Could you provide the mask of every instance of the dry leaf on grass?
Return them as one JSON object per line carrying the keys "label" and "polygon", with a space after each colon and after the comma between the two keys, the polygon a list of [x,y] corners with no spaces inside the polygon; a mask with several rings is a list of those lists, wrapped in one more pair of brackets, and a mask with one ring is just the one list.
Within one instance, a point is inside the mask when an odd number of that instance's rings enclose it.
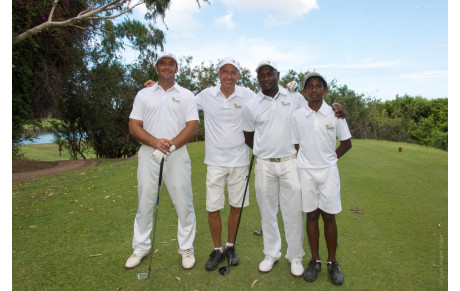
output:
{"label": "dry leaf on grass", "polygon": [[89,255],[90,258],[101,256],[103,255],[101,254],[92,254],[94,255]]}
{"label": "dry leaf on grass", "polygon": [[37,225],[31,225],[28,227],[32,229],[37,227]]}
{"label": "dry leaf on grass", "polygon": [[180,277],[176,277],[176,281],[177,279],[180,283],[181,279]]}
{"label": "dry leaf on grass", "polygon": [[252,283],[252,287],[250,288],[254,288],[255,284],[259,281],[257,279]]}
{"label": "dry leaf on grass", "polygon": [[362,214],[364,213],[364,209],[357,206],[352,206],[350,210],[355,213]]}

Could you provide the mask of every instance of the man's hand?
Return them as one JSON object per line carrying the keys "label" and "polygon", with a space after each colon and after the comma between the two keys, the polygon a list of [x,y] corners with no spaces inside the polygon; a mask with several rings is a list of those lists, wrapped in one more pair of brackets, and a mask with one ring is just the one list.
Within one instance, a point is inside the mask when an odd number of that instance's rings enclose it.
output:
{"label": "man's hand", "polygon": [[144,85],[145,87],[149,87],[153,86],[156,82],[152,80],[149,80],[145,82]]}
{"label": "man's hand", "polygon": [[344,119],[346,116],[344,107],[339,103],[334,103],[333,102],[332,107],[335,113],[335,117],[337,118]]}
{"label": "man's hand", "polygon": [[157,149],[155,149],[152,154],[152,155],[159,164],[160,164],[162,159],[167,157],[167,155],[166,155],[162,152]]}
{"label": "man's hand", "polygon": [[287,89],[292,92],[298,92],[299,90],[299,86],[298,84],[295,80],[290,82],[287,85]]}

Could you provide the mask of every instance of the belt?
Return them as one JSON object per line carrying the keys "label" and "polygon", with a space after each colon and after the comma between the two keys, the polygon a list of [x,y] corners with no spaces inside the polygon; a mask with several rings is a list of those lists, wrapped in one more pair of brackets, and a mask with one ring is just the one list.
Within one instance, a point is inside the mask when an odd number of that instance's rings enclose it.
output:
{"label": "belt", "polygon": [[296,158],[296,154],[294,154],[294,155],[282,158],[275,158],[261,159],[263,160],[271,162],[281,162],[289,160],[294,159]]}

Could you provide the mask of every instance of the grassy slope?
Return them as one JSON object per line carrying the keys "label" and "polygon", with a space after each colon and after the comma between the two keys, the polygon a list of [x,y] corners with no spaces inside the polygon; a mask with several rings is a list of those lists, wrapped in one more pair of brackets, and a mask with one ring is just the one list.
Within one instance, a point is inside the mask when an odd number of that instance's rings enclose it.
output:
{"label": "grassy slope", "polygon": [[[53,143],[48,143],[44,144],[26,145],[21,147],[24,152],[25,158],[35,160],[45,161],[68,160],[71,158],[69,152],[65,149],[62,150],[60,156],[58,144]],[[95,158],[95,156],[93,153],[89,153],[86,155],[88,159]]]}
{"label": "grassy slope", "polygon": [[[132,227],[137,206],[136,181],[137,161],[115,162],[104,161],[96,168],[48,177],[13,185],[12,216],[13,251],[12,255],[13,289],[31,289],[142,290],[151,289],[160,290],[176,288],[190,290],[234,290],[249,289],[256,279],[255,290],[310,288],[314,290],[336,289],[327,280],[325,267],[314,284],[290,276],[289,263],[283,257],[270,274],[258,273],[258,264],[263,258],[262,238],[253,235],[254,230],[260,231],[260,218],[251,180],[250,206],[244,209],[237,242],[240,264],[226,276],[204,270],[204,264],[212,248],[205,209],[205,167],[202,162],[204,154],[203,143],[188,144],[192,162],[192,174],[197,225],[195,244],[196,267],[190,271],[182,270],[177,249],[176,233],[177,218],[166,188],[162,189],[155,242],[155,252],[151,278],[139,282],[135,274],[148,271],[148,258],[136,269],[126,272],[122,266],[131,252]],[[447,289],[447,195],[447,152],[421,146],[378,141],[355,140],[351,151],[339,161],[342,184],[342,200],[343,212],[337,216],[339,235],[338,259],[346,278],[343,288],[352,290],[373,289]],[[321,237],[320,252],[323,258],[327,256],[323,237]],[[349,210],[354,206],[364,208],[364,214],[356,214]],[[228,210],[226,206],[223,216],[225,226]],[[308,254],[308,243],[305,238],[305,249]],[[398,152],[399,145],[403,147],[402,152]],[[308,255],[304,259],[304,266],[308,260]],[[286,247],[283,239],[283,254]]]}

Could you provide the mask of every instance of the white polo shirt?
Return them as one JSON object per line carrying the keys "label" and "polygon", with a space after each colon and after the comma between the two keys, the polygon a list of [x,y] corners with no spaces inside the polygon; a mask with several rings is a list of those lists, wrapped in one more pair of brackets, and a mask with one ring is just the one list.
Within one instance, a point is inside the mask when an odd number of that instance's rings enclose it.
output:
{"label": "white polo shirt", "polygon": [[249,149],[245,143],[242,125],[243,119],[243,106],[250,100],[255,98],[256,94],[249,89],[235,85],[235,91],[227,98],[220,90],[220,86],[215,86],[201,91],[196,97],[198,110],[204,111],[205,139],[205,158],[204,163],[209,165],[230,167],[247,166],[249,163]]}
{"label": "white polo shirt", "polygon": [[136,95],[131,113],[129,118],[143,121],[143,128],[150,134],[157,138],[162,138],[173,139],[186,127],[186,122],[199,119],[196,103],[192,92],[180,86],[176,83],[166,91],[157,83],[151,87],[145,88],[139,91]]}
{"label": "white polo shirt", "polygon": [[274,98],[266,96],[260,91],[256,98],[248,102],[243,112],[243,130],[249,132],[254,132],[254,136],[253,153],[258,157],[263,159],[272,158],[281,158],[294,155],[296,151],[292,142],[291,133],[291,116],[294,111],[302,107],[306,106],[307,103],[304,97],[298,92],[291,92],[280,86],[279,91]]}
{"label": "white polo shirt", "polygon": [[313,111],[308,105],[294,112],[292,119],[292,135],[294,144],[299,144],[300,148],[297,157],[299,168],[316,169],[329,167],[335,165],[337,161],[336,151],[336,139],[343,141],[352,137],[345,119],[337,119],[332,108],[324,100],[318,112]]}

